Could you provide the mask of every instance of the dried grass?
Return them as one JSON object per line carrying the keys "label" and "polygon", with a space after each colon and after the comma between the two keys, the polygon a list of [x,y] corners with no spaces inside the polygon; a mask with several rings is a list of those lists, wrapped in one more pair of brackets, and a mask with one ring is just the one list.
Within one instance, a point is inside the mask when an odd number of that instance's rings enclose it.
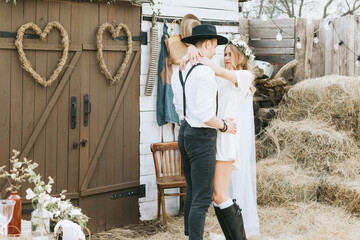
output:
{"label": "dried grass", "polygon": [[261,235],[250,240],[307,240],[311,239],[322,240],[328,240],[332,239],[341,240],[360,240],[360,222],[358,218],[350,215],[350,214],[340,208],[333,207],[314,202],[309,203],[293,203],[286,206],[278,207],[259,207],[260,227]]}
{"label": "dried grass", "polygon": [[346,179],[339,177],[326,177],[321,185],[319,192],[320,200],[328,203],[334,206],[338,206],[343,208],[352,213],[358,215],[360,214],[360,176],[354,179]]}
{"label": "dried grass", "polygon": [[[308,203],[293,203],[277,207],[267,207],[259,206],[260,229],[261,235],[257,237],[252,237],[248,240],[307,240],[311,239],[322,240],[336,239],[347,240],[356,240],[360,239],[360,222],[358,218],[351,215],[342,209],[314,202]],[[150,232],[147,236],[143,229],[143,223],[139,225],[134,225],[122,228],[111,230],[105,233],[98,233],[92,239],[100,239],[104,240],[108,239],[115,240],[142,240],[146,239],[155,240],[183,240],[187,239],[183,234],[183,216],[177,217],[168,217],[168,231],[164,233],[163,227],[159,226],[159,222],[153,221],[147,222],[155,225],[149,229],[158,229],[157,233]],[[204,240],[209,240],[211,233],[216,233],[220,234],[221,230],[217,222],[215,215],[212,210],[207,214]],[[129,231],[133,237],[129,238]]]}
{"label": "dried grass", "polygon": [[292,122],[275,119],[265,130],[257,143],[257,151],[258,157],[262,158],[275,157],[279,159],[291,159],[296,161],[306,167],[312,168],[316,170],[331,170],[332,164],[338,162],[343,161],[358,154],[358,150],[354,141],[346,132],[338,131],[334,128],[329,126],[325,123],[307,119],[297,122]]}
{"label": "dried grass", "polygon": [[279,115],[282,120],[287,121],[301,121],[305,119],[312,118],[335,125],[338,130],[344,130],[351,131],[356,134],[357,131],[360,112],[360,77],[350,77],[333,75],[319,78],[305,80],[295,85],[287,94],[286,98],[280,105]]}
{"label": "dried grass", "polygon": [[304,170],[292,163],[287,163],[274,159],[266,159],[257,163],[257,200],[260,205],[274,206],[285,203],[292,202],[307,202],[312,200],[316,200],[318,188],[319,188],[319,182],[314,173],[308,170]]}

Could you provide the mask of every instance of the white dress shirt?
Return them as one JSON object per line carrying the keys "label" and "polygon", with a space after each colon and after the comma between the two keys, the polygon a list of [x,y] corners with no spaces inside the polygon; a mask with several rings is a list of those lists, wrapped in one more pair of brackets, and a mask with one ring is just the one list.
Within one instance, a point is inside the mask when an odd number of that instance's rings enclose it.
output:
{"label": "white dress shirt", "polygon": [[[191,127],[200,128],[213,128],[204,123],[208,121],[214,116],[216,116],[216,96],[218,87],[215,78],[215,72],[208,66],[201,65],[194,68],[185,83],[186,107],[186,117],[184,119],[183,103],[183,89],[179,77],[179,69],[175,70],[172,76],[171,83],[173,89],[174,97],[173,102],[176,110],[181,120],[185,119]],[[184,71],[182,71],[184,82],[187,74],[191,67],[191,63],[188,63]]]}

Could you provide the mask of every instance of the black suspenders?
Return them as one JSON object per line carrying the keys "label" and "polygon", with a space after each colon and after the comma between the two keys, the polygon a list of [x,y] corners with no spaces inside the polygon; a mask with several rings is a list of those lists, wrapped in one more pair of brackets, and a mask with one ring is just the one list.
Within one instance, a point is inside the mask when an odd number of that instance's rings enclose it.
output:
{"label": "black suspenders", "polygon": [[[183,79],[182,73],[183,72],[179,71],[179,78],[182,86],[183,92],[183,104],[184,118],[186,115],[186,103],[185,86],[186,82],[188,77],[194,68],[198,66],[203,65],[202,63],[198,63],[197,65],[193,65],[190,69],[186,76],[185,81]],[[218,112],[218,93],[217,91],[216,100],[216,116]]]}

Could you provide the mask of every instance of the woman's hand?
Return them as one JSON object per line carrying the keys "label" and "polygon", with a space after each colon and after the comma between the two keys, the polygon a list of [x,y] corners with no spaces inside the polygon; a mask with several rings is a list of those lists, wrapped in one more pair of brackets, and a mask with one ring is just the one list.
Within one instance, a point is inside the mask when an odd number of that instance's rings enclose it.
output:
{"label": "woman's hand", "polygon": [[180,65],[180,71],[183,71],[185,68],[186,64],[190,61],[191,65],[193,65],[199,62],[200,58],[202,58],[202,56],[198,49],[193,45],[189,45],[187,53],[183,58]]}

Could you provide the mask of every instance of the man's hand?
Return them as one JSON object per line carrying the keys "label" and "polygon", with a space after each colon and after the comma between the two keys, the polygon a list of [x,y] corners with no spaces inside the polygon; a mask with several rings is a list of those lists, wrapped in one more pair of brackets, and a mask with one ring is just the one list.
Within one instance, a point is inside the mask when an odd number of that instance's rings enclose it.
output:
{"label": "man's hand", "polygon": [[236,134],[237,128],[233,118],[226,118],[225,120],[228,127],[227,131],[225,132],[227,133]]}

